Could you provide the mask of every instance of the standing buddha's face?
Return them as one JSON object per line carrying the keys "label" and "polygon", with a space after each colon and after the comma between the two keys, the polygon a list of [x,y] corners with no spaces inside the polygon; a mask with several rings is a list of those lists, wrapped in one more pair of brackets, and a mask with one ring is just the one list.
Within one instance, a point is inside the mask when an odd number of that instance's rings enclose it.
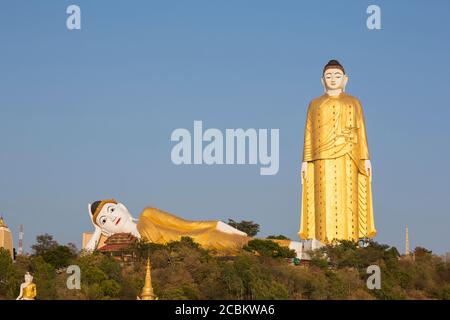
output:
{"label": "standing buddha's face", "polygon": [[97,216],[95,223],[101,228],[103,233],[107,235],[111,235],[117,233],[129,233],[133,224],[132,217],[129,211],[123,204],[108,203],[103,206],[100,212]]}
{"label": "standing buddha's face", "polygon": [[325,86],[327,90],[331,90],[344,89],[346,84],[347,78],[341,69],[337,68],[328,68],[323,75],[323,81]]}

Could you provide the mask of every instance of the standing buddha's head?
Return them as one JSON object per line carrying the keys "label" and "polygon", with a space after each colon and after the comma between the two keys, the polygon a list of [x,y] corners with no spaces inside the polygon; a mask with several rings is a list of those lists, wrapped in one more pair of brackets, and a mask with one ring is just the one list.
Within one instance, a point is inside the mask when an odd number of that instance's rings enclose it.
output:
{"label": "standing buddha's head", "polygon": [[324,67],[322,77],[322,83],[326,91],[331,90],[340,90],[345,91],[345,87],[348,81],[348,77],[345,73],[344,67],[336,60],[330,60]]}

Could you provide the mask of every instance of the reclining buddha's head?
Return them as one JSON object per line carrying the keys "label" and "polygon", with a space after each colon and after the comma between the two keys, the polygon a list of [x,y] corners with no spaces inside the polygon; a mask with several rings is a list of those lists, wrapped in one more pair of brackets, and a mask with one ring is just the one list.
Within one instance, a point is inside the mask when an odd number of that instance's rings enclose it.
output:
{"label": "reclining buddha's head", "polygon": [[96,201],[89,205],[89,211],[93,224],[100,229],[105,236],[110,236],[116,233],[134,233],[136,226],[130,213],[126,207],[122,204],[113,199],[104,200]]}

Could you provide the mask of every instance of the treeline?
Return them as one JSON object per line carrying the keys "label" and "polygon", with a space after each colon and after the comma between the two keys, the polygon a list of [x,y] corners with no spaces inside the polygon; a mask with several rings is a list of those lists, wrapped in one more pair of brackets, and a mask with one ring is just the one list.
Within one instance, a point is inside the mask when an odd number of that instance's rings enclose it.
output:
{"label": "treeline", "polygon": [[[235,257],[222,257],[203,249],[188,237],[162,246],[140,241],[133,247],[137,260],[133,263],[120,263],[107,255],[97,253],[86,255],[76,251],[73,245],[59,245],[49,234],[38,237],[31,256],[18,256],[14,263],[6,250],[0,250],[0,298],[16,299],[25,271],[31,271],[37,286],[38,299],[136,299],[144,283],[146,256],[150,257],[152,265],[152,281],[155,294],[161,299],[450,299],[450,266],[430,251],[418,247],[410,257],[401,257],[395,248],[372,242],[365,248],[361,248],[350,242],[345,241],[319,249],[311,253],[312,259],[308,266],[295,266],[292,262],[293,252],[269,240],[254,240]],[[73,263],[81,268],[81,290],[68,290],[66,284],[68,275],[64,269]],[[368,275],[366,271],[369,265],[378,265],[381,270],[381,290],[369,290],[366,285]]]}

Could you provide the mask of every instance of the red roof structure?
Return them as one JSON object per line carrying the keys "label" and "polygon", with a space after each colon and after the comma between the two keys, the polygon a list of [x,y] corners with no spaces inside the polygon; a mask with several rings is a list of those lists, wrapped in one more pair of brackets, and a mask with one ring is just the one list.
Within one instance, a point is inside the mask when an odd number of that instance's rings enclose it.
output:
{"label": "red roof structure", "polygon": [[133,248],[134,244],[138,239],[129,233],[118,233],[111,236],[105,241],[105,245],[99,248],[98,247],[98,251],[109,254],[113,257],[119,260],[125,261],[129,261],[135,258],[135,254]]}

